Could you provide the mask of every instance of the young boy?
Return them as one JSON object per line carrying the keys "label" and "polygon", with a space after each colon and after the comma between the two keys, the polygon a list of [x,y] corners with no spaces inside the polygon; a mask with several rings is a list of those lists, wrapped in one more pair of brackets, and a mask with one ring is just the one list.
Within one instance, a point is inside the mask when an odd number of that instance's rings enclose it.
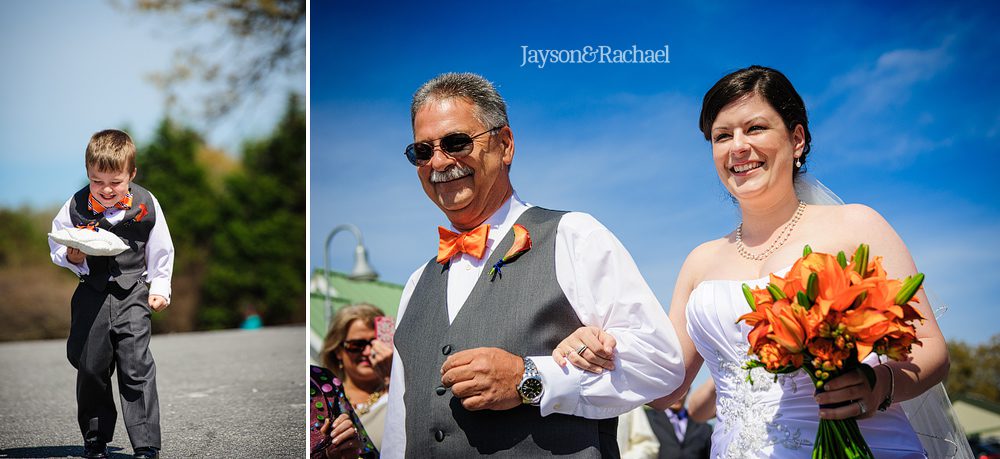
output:
{"label": "young boy", "polygon": [[71,301],[71,328],[67,346],[68,360],[78,370],[77,385],[78,420],[85,444],[84,458],[108,458],[107,444],[113,436],[117,414],[114,403],[110,376],[117,367],[123,418],[136,458],[156,458],[161,445],[158,399],[155,381],[155,365],[148,348],[150,336],[150,311],[161,311],[168,306],[174,253],[166,221],[157,201],[149,191],[131,182],[136,173],[134,144],[127,133],[116,130],[104,130],[93,135],[86,149],[85,161],[89,184],[71,197],[53,220],[52,231],[75,227],[95,227],[121,237],[130,248],[115,256],[89,256],[78,250],[50,242],[51,258],[55,264],[68,268],[81,278]]}

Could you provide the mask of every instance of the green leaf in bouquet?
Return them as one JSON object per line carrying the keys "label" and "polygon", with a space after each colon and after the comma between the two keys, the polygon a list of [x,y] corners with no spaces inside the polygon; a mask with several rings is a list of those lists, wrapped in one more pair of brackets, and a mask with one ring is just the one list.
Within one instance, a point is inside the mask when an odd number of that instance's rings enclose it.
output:
{"label": "green leaf in bouquet", "polygon": [[762,368],[766,366],[760,360],[750,360],[745,363],[742,367],[747,373],[745,380],[752,385],[754,384],[752,376],[752,369],[755,368],[760,367]]}
{"label": "green leaf in bouquet", "polygon": [[745,282],[742,286],[742,291],[752,311],[756,311],[757,307],[755,299],[749,286]]}
{"label": "green leaf in bouquet", "polygon": [[801,368],[790,365],[785,366],[771,372],[775,374],[776,375],[793,373],[799,370]]}
{"label": "green leaf in bouquet", "polygon": [[903,305],[909,302],[923,283],[925,277],[923,273],[918,273],[907,278],[904,282],[901,288],[894,299],[894,303],[897,305]]}
{"label": "green leaf in bouquet", "polygon": [[810,301],[814,302],[818,296],[818,275],[814,272],[809,275],[807,283],[807,288],[806,293]]}
{"label": "green leaf in bouquet", "polygon": [[848,264],[845,253],[843,251],[839,251],[836,257],[838,263],[842,269],[847,267]]}
{"label": "green leaf in bouquet", "polygon": [[803,253],[802,257],[805,257],[811,254],[813,251],[809,245],[808,244],[804,246]]}
{"label": "green leaf in bouquet", "polygon": [[797,301],[799,305],[808,310],[812,307],[812,303],[805,292],[799,291],[796,295]]}
{"label": "green leaf in bouquet", "polygon": [[854,255],[853,260],[855,263],[855,270],[864,277],[867,272],[868,268],[869,251],[869,247],[867,244],[861,243],[858,248]]}
{"label": "green leaf in bouquet", "polygon": [[768,291],[771,295],[775,302],[776,301],[787,298],[787,297],[782,290],[778,288],[775,284],[771,283],[766,287]]}

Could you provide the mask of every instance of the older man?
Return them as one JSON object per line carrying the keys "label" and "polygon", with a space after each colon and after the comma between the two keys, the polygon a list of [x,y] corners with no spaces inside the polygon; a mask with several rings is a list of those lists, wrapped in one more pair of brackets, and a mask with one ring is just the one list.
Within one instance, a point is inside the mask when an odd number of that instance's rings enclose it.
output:
{"label": "older man", "polygon": [[[415,168],[425,193],[447,217],[451,229],[440,227],[438,254],[414,272],[404,288],[399,311],[383,457],[469,457],[475,455],[617,457],[615,416],[674,390],[684,378],[678,341],[667,316],[638,271],[629,254],[611,232],[588,214],[547,210],[524,202],[514,191],[509,174],[515,150],[504,101],[489,82],[475,74],[443,74],[424,84],[414,95],[411,108],[414,142],[404,152]],[[594,325],[612,334],[618,342],[614,370],[595,374],[555,364],[550,354],[562,339],[583,325]],[[581,346],[578,353],[594,352]]]}

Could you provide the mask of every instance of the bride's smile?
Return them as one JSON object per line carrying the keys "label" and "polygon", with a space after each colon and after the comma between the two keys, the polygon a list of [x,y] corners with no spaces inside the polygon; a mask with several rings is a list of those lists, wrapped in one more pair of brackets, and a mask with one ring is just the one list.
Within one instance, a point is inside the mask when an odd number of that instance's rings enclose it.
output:
{"label": "bride's smile", "polygon": [[729,192],[738,199],[750,198],[768,189],[782,187],[789,187],[795,159],[802,154],[803,138],[801,128],[788,129],[779,113],[759,95],[752,94],[736,100],[724,107],[712,125],[711,138],[713,155],[719,177]]}

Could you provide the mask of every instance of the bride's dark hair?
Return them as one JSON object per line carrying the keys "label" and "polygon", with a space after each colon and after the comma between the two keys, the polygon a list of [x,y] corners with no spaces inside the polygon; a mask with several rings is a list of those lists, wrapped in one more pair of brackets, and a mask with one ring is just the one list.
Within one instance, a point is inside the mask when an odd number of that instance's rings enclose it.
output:
{"label": "bride's dark hair", "polygon": [[[804,166],[810,149],[811,137],[808,126],[808,120],[803,100],[786,77],[776,69],[755,65],[728,74],[718,81],[704,96],[699,126],[706,140],[710,140],[712,125],[720,112],[727,104],[752,94],[757,94],[763,97],[781,117],[787,129],[792,130],[799,124],[803,127],[805,144],[802,154],[799,159]],[[794,166],[793,176],[799,173],[800,167]]]}

